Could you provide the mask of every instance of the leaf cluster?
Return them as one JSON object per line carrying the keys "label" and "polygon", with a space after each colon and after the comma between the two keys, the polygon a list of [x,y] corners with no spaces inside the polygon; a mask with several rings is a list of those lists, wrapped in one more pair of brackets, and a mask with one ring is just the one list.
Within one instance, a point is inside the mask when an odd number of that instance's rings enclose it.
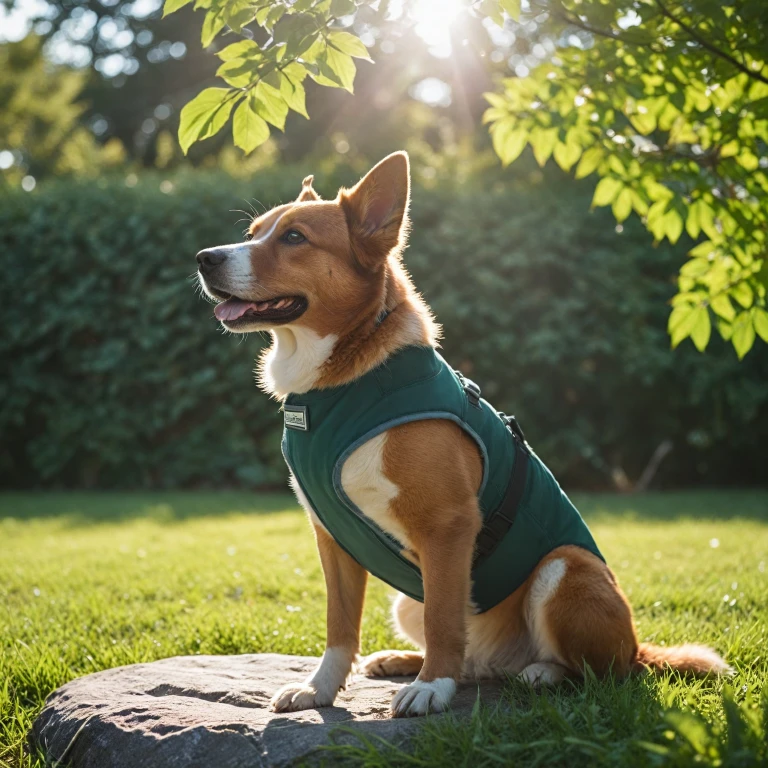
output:
{"label": "leaf cluster", "polygon": [[[228,45],[217,53],[222,62],[216,73],[227,87],[207,87],[181,110],[178,139],[185,154],[193,143],[213,136],[223,128],[233,113],[233,136],[235,145],[249,153],[269,139],[270,125],[284,131],[286,117],[291,110],[307,118],[304,82],[307,77],[324,86],[343,88],[352,93],[356,69],[354,58],[370,60],[367,49],[356,35],[337,26],[338,19],[356,11],[354,0],[195,0],[195,7],[206,10],[200,38],[204,47],[208,47],[225,28],[239,35],[252,22],[268,34],[267,41],[260,45],[249,35]],[[174,13],[194,0],[165,0],[164,14]]]}
{"label": "leaf cluster", "polygon": [[595,174],[599,179],[591,204],[610,207],[617,223],[636,213],[657,242],[667,239],[675,244],[685,231],[694,240],[701,239],[681,270],[669,326],[673,347],[689,336],[701,351],[708,345],[713,323],[742,359],[758,336],[768,342],[766,291],[768,284],[768,159],[765,152],[768,145],[768,15],[762,5],[749,0],[703,1],[671,6],[660,0],[606,4],[597,0],[554,0],[546,5],[553,28],[580,34],[527,77],[505,79],[502,93],[487,93],[490,107],[485,114],[495,149],[505,166],[514,161],[528,144],[540,165],[551,159],[578,178]]}

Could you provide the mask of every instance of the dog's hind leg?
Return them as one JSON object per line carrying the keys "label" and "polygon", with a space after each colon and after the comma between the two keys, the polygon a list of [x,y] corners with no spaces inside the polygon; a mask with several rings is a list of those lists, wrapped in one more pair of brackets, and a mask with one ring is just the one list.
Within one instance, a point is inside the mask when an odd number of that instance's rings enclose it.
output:
{"label": "dog's hind leg", "polygon": [[532,662],[521,673],[522,678],[534,684],[555,683],[567,676],[580,676],[586,663],[600,678],[612,671],[619,678],[627,675],[638,650],[630,608],[610,569],[593,554],[574,546],[564,546],[553,551],[538,565],[531,578],[527,602],[527,620],[533,643]]}
{"label": "dog's hind leg", "polygon": [[[362,659],[358,667],[360,673],[369,676],[417,675],[421,670],[424,660],[423,651],[383,650]],[[424,620],[424,604],[399,593],[393,604],[392,614],[397,633],[404,639],[422,649],[425,647]]]}

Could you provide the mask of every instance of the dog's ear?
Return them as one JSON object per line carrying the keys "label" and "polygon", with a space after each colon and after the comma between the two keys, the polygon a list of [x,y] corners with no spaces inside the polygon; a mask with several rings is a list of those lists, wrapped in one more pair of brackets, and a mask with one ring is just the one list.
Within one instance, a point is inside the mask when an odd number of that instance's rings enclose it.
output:
{"label": "dog's ear", "polygon": [[309,175],[302,181],[302,189],[296,201],[297,202],[301,202],[317,200],[321,199],[320,195],[313,189],[312,184],[314,179],[314,175]]}
{"label": "dog's ear", "polygon": [[339,199],[346,215],[354,255],[365,268],[374,270],[384,263],[387,256],[394,248],[403,246],[407,237],[410,190],[409,160],[406,152],[400,151],[390,155],[377,164],[363,179],[350,190],[341,190]]}

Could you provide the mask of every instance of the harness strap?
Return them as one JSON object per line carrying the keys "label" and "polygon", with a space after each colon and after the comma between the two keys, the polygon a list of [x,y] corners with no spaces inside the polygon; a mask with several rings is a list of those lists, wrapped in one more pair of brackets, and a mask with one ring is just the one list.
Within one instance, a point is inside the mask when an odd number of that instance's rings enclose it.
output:
{"label": "harness strap", "polygon": [[500,415],[509,429],[516,444],[517,450],[512,472],[504,497],[500,506],[485,522],[476,540],[475,565],[481,560],[491,555],[506,535],[514,523],[517,513],[526,485],[529,460],[529,450],[522,431],[514,416]]}

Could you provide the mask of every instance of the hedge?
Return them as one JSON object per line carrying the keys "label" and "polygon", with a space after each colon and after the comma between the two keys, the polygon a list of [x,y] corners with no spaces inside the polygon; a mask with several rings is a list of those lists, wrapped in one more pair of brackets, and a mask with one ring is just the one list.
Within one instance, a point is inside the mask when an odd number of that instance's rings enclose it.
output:
{"label": "hedge", "polygon": [[[0,483],[15,488],[275,487],[286,478],[279,450],[281,422],[277,404],[256,390],[251,369],[263,339],[223,334],[193,287],[194,255],[201,247],[240,239],[244,225],[233,211],[255,198],[267,205],[293,198],[306,169],[277,169],[246,182],[211,173],[186,173],[169,180],[150,174],[129,187],[124,176],[89,182],[61,181],[42,184],[31,194],[6,189],[0,195],[3,283],[0,402]],[[588,213],[590,185],[518,171],[516,175],[489,173],[469,181],[414,189],[413,233],[406,260],[417,283],[445,326],[445,356],[475,378],[497,407],[518,416],[532,444],[568,487],[610,487],[617,467],[636,479],[660,442],[671,439],[675,446],[655,479],[657,486],[766,482],[764,447],[768,434],[768,355],[758,346],[742,364],[719,339],[702,356],[688,343],[671,352],[665,326],[674,278],[686,248],[652,247],[644,230],[630,221],[619,235],[608,212]],[[326,192],[341,179],[324,179]]]}

